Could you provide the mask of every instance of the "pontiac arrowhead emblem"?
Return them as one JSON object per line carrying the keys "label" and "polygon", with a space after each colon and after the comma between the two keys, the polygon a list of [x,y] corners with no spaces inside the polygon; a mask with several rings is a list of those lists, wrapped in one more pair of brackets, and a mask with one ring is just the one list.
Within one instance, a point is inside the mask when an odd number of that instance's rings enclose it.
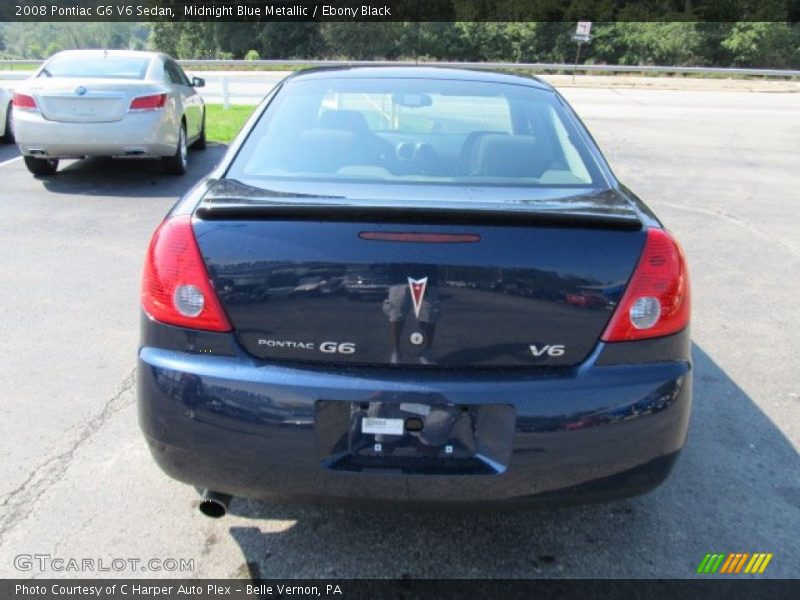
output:
{"label": "pontiac arrowhead emblem", "polygon": [[409,277],[408,280],[413,305],[416,319],[419,319],[419,315],[427,284],[428,277],[417,280]]}

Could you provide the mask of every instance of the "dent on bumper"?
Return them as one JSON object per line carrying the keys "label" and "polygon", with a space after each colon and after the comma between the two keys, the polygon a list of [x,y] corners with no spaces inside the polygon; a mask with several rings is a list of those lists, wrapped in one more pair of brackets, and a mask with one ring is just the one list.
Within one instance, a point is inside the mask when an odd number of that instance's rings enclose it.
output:
{"label": "dent on bumper", "polygon": [[[632,495],[652,489],[666,477],[686,439],[691,403],[691,366],[686,362],[584,368],[563,377],[503,374],[445,374],[380,371],[338,372],[258,365],[242,357],[205,356],[146,347],[139,350],[138,377],[140,422],[156,461],[172,477],[194,485],[245,497],[437,502],[464,502],[501,501],[527,504],[597,500]],[[515,422],[510,463],[504,473],[488,475],[400,475],[377,472],[341,472],[324,468],[314,429],[315,403],[319,400],[349,402],[405,402],[466,405],[505,404],[514,408]]]}

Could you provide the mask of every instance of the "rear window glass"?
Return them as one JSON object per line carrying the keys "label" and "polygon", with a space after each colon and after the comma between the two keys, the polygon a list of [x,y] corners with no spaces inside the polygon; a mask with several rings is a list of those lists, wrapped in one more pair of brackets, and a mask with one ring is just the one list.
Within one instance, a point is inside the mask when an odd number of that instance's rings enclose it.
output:
{"label": "rear window glass", "polygon": [[63,56],[56,56],[47,63],[39,76],[94,78],[139,79],[144,79],[150,62],[150,58],[140,57],[67,55]]}
{"label": "rear window glass", "polygon": [[[411,133],[435,133],[467,134],[476,130],[490,130],[505,133],[512,133],[512,127],[509,103],[505,98],[498,96],[450,97],[438,95],[430,95],[430,105],[410,106],[394,106],[395,101],[407,102],[409,98],[395,98],[393,94],[341,93],[330,89],[322,102],[322,110],[336,110],[357,111],[362,113],[372,131]],[[421,103],[426,102],[421,95],[418,99]]]}
{"label": "rear window glass", "polygon": [[602,178],[589,150],[552,92],[526,86],[482,82],[429,79],[387,79],[336,78],[291,81],[277,95],[249,135],[227,176],[246,181],[337,181],[416,184],[600,187]]}

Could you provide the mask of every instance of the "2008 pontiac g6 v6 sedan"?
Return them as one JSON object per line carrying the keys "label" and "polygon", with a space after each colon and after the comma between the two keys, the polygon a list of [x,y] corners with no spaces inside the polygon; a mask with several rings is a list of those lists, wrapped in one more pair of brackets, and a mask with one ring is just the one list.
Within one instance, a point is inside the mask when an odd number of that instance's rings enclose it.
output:
{"label": "2008 pontiac g6 v6 sedan", "polygon": [[13,99],[14,133],[28,169],[35,175],[50,175],[56,172],[59,159],[104,156],[124,158],[160,158],[166,171],[172,174],[183,174],[187,169],[187,146],[205,147],[205,107],[202,99],[194,88],[205,85],[201,78],[189,79],[174,60],[163,54],[127,51],[79,50],[57,53],[45,62],[32,77],[16,88]]}
{"label": "2008 pontiac g6 v6 sedan", "polygon": [[211,516],[223,515],[231,496],[344,500],[538,504],[610,499],[645,492],[665,479],[686,439],[691,404],[690,309],[689,281],[682,250],[644,203],[616,179],[587,131],[559,93],[537,79],[484,72],[423,68],[349,68],[304,71],[287,78],[268,95],[217,168],[174,207],[152,237],[142,282],[142,339],[137,363],[140,422],[156,461],[171,476],[205,490],[201,509]]}

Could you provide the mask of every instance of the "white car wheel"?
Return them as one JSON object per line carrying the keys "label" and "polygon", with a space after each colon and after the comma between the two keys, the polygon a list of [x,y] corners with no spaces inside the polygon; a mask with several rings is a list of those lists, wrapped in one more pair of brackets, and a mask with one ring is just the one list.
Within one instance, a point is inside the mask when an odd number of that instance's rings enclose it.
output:
{"label": "white car wheel", "polygon": [[27,168],[34,176],[47,176],[55,174],[57,170],[59,162],[58,159],[39,158],[30,156],[24,156],[24,161]]}
{"label": "white car wheel", "polygon": [[13,143],[15,141],[13,129],[12,108],[11,104],[7,107],[5,127],[3,136],[2,141],[9,143]]}
{"label": "white car wheel", "polygon": [[175,155],[171,157],[162,158],[164,169],[167,173],[175,175],[182,175],[186,173],[188,162],[188,150],[186,136],[186,129],[184,124],[182,124],[179,131],[178,144]]}

